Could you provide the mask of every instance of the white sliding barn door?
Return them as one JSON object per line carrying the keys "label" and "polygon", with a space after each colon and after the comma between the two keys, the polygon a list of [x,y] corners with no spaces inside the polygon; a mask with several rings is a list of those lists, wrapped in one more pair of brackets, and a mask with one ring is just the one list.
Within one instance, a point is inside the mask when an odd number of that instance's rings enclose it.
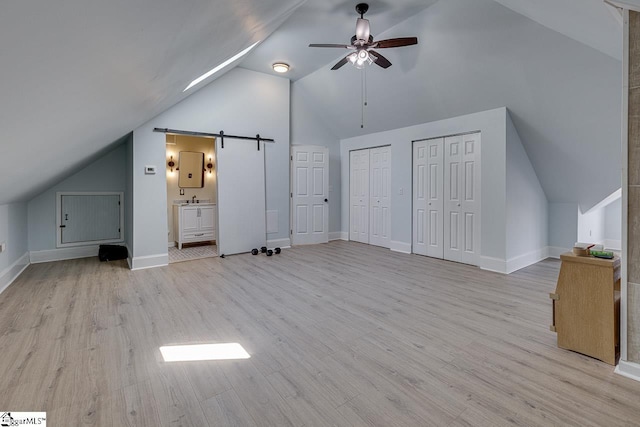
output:
{"label": "white sliding barn door", "polygon": [[445,199],[444,208],[444,259],[476,265],[478,264],[480,235],[479,225],[480,199],[480,171],[479,164],[480,142],[480,134],[467,134],[469,135],[456,136],[445,138],[444,178],[445,188],[444,195]]}
{"label": "white sliding barn door", "polygon": [[350,225],[349,236],[350,240],[363,243],[369,243],[369,175],[369,150],[350,151]]}
{"label": "white sliding barn door", "polygon": [[222,149],[221,138],[216,138],[216,159],[218,206],[218,253],[226,255],[249,252],[254,248],[259,248],[266,245],[266,212],[265,179],[265,143],[261,142],[259,151],[256,141],[250,141],[227,139]]}
{"label": "white sliding barn door", "polygon": [[444,196],[444,173],[443,169],[444,155],[444,138],[440,138],[424,141],[414,142],[413,153],[413,253],[439,258],[444,258],[443,230]]}
{"label": "white sliding barn door", "polygon": [[369,244],[390,248],[390,231],[391,223],[390,219],[391,203],[391,146],[369,149],[370,169],[370,178],[369,182],[370,192],[370,213]]}
{"label": "white sliding barn door", "polygon": [[291,151],[292,155],[292,213],[293,217],[292,244],[308,244],[327,243],[329,222],[328,217],[328,148],[315,146],[293,146]]}

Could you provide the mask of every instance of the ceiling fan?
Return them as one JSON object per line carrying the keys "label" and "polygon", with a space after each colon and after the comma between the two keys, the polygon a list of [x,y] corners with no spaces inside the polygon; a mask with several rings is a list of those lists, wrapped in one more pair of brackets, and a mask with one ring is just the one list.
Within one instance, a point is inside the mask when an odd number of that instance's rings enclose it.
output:
{"label": "ceiling fan", "polygon": [[337,70],[349,62],[357,68],[361,69],[367,64],[374,63],[385,69],[392,65],[390,61],[382,55],[373,49],[380,49],[400,47],[414,45],[418,43],[417,37],[410,37],[389,39],[385,40],[375,41],[370,33],[370,27],[369,20],[364,19],[364,14],[369,10],[369,5],[365,3],[359,3],[355,8],[356,12],[360,15],[356,23],[356,33],[351,39],[351,45],[341,44],[310,44],[309,47],[335,48],[349,49],[353,51],[333,66],[331,70]]}

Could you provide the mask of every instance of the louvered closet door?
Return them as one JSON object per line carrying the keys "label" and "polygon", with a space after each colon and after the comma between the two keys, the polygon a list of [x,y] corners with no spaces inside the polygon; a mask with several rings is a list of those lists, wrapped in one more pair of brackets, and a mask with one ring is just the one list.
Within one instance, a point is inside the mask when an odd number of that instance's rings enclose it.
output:
{"label": "louvered closet door", "polygon": [[445,138],[444,179],[444,198],[444,259],[475,265],[478,264],[480,234],[479,223],[480,201],[479,203],[480,175],[479,165],[480,137],[479,133]]}
{"label": "louvered closet door", "polygon": [[369,243],[369,162],[369,150],[360,150],[350,152],[350,240],[363,243]]}
{"label": "louvered closet door", "polygon": [[414,142],[413,151],[413,253],[439,258],[444,257],[444,247],[443,243],[444,233],[443,227],[444,195],[444,186],[443,182],[444,176],[443,168],[444,156],[443,150],[444,138],[440,138],[431,140]]}
{"label": "louvered closet door", "polygon": [[390,238],[391,184],[390,180],[391,166],[391,146],[369,149],[370,169],[370,178],[369,182],[370,190],[370,216],[369,239],[370,244],[390,248]]}

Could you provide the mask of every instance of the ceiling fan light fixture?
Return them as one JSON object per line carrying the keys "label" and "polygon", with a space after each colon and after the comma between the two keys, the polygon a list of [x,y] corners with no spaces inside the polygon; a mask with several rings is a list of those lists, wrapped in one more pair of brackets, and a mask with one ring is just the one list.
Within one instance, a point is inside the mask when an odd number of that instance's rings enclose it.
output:
{"label": "ceiling fan light fixture", "polygon": [[355,52],[349,55],[348,58],[352,65],[358,69],[364,68],[366,64],[371,64],[373,61],[368,51],[364,49],[362,49],[357,52]]}
{"label": "ceiling fan light fixture", "polygon": [[284,73],[288,72],[290,67],[288,64],[284,63],[274,63],[272,66],[273,70],[278,73]]}

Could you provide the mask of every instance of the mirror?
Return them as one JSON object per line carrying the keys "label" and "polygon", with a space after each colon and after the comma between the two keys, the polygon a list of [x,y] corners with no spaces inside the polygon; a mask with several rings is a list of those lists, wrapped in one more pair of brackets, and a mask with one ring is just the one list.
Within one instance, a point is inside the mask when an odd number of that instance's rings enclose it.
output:
{"label": "mirror", "polygon": [[179,177],[178,186],[181,188],[204,188],[204,183],[203,175],[204,173],[204,153],[200,152],[195,152],[181,151],[179,154]]}

